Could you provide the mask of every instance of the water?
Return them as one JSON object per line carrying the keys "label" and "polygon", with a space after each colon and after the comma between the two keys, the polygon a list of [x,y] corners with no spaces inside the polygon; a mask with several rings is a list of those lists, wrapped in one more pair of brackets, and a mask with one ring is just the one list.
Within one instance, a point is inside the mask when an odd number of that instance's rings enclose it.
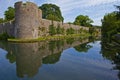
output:
{"label": "water", "polygon": [[89,39],[70,39],[66,40],[50,41],[49,41],[34,43],[21,43],[23,44],[18,43],[14,43],[0,42],[0,80],[119,80],[119,70],[116,66],[118,65],[115,60],[117,52],[116,51],[118,50],[113,51],[113,53],[109,54],[108,55],[109,51],[105,50],[101,44],[101,42],[100,40],[92,42],[91,43]]}

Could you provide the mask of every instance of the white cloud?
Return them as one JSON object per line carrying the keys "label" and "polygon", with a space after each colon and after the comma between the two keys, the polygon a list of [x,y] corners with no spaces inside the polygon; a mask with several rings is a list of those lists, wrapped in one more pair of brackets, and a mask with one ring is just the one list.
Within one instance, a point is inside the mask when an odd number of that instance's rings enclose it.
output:
{"label": "white cloud", "polygon": [[65,12],[65,13],[72,10],[72,9],[81,8],[89,7],[93,6],[97,6],[110,3],[117,1],[119,0],[76,0],[78,1],[72,0],[47,0],[48,3],[54,3],[60,6],[63,12]]}
{"label": "white cloud", "polygon": [[[65,20],[66,22],[69,21],[74,21],[75,17],[79,15],[80,14],[87,15],[89,16],[94,20],[95,24],[99,22],[104,15],[105,13],[113,11],[113,7],[112,10],[110,6],[106,6],[108,7],[105,6],[108,5],[112,4],[111,6],[116,5],[113,3],[117,2],[115,3],[120,3],[120,0],[21,0],[25,2],[25,1],[29,1],[34,2],[38,5],[40,5],[44,3],[53,3],[59,6],[61,9],[63,16],[64,18],[65,16]],[[14,3],[18,1],[21,1],[19,0],[0,0],[0,17],[3,16],[4,12],[7,8],[7,7],[12,6],[14,6]],[[100,6],[104,6],[104,7],[100,7]],[[99,23],[100,25],[100,22]]]}
{"label": "white cloud", "polygon": [[94,6],[98,5],[111,3],[119,0],[90,0],[88,1],[86,6]]}

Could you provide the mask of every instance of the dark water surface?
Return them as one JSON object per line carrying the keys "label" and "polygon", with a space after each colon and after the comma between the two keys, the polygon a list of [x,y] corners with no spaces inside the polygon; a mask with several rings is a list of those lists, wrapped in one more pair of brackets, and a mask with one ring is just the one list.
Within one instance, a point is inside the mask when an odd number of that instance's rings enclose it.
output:
{"label": "dark water surface", "polygon": [[114,51],[112,52],[114,53],[108,54],[109,50],[108,51],[102,48],[101,41],[98,41],[90,42],[90,40],[86,39],[69,39],[67,40],[49,41],[34,43],[21,43],[23,44],[18,43],[14,43],[0,42],[0,80],[119,80],[119,69],[115,67],[118,65],[116,64],[114,58],[116,58],[114,54],[118,53]]}

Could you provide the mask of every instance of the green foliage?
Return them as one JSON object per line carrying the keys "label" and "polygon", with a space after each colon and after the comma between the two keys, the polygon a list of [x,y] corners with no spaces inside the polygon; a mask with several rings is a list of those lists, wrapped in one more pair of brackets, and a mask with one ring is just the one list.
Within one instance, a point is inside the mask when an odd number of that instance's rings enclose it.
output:
{"label": "green foliage", "polygon": [[87,45],[87,43],[83,43],[85,44],[81,44],[79,45],[74,47],[75,49],[76,50],[80,52],[88,52],[89,49],[93,47],[91,45]]}
{"label": "green foliage", "polygon": [[52,20],[59,21],[63,21],[64,19],[62,16],[60,9],[57,5],[53,4],[44,4],[38,8],[42,10],[42,18]]}
{"label": "green foliage", "polygon": [[56,34],[56,27],[55,29],[54,25],[50,25],[49,28],[49,34],[52,36]]}
{"label": "green foliage", "polygon": [[86,26],[88,27],[92,25],[90,24],[93,23],[93,19],[92,21],[88,16],[80,15],[78,16],[77,16],[74,22],[75,25]]}
{"label": "green foliage", "polygon": [[64,46],[64,40],[56,40],[56,46],[59,51],[60,49],[60,47]]}
{"label": "green foliage", "polygon": [[68,22],[69,25],[74,23],[72,23],[72,22]]}
{"label": "green foliage", "polygon": [[[116,7],[118,10],[119,11],[115,11],[111,13],[106,14],[103,19],[102,22],[102,30],[101,28],[102,32],[102,42],[103,44],[107,44],[107,45],[113,42],[113,40],[117,40],[113,38],[115,37],[115,35],[120,33],[120,6],[116,6]],[[115,42],[120,42],[118,41],[117,41]]]}
{"label": "green foliage", "polygon": [[0,40],[7,40],[10,36],[5,32],[1,34],[0,35]]}
{"label": "green foliage", "polygon": [[1,34],[0,35],[0,40],[8,40],[8,38],[14,39],[14,37],[7,34],[9,33],[5,32]]}
{"label": "green foliage", "polygon": [[59,24],[56,30],[57,34],[62,34],[62,31]]}
{"label": "green foliage", "polygon": [[61,55],[61,51],[60,53],[50,55],[42,59],[42,63],[45,64],[54,64],[59,61]]}
{"label": "green foliage", "polygon": [[103,20],[102,21],[102,36],[104,37],[108,37],[109,38],[113,35],[118,33],[120,29],[120,25],[119,27],[120,23],[120,20],[117,20],[116,14],[117,15],[114,11],[113,13],[110,13],[105,15]]}
{"label": "green foliage", "polygon": [[15,9],[12,7],[8,7],[8,8],[7,12],[6,10],[4,14],[5,16],[5,20],[10,21],[8,20],[13,20],[15,16]]}
{"label": "green foliage", "polygon": [[64,44],[64,41],[58,40],[53,40],[55,41],[50,41],[49,44],[49,50],[53,53],[56,48],[59,50],[61,46],[65,45]]}
{"label": "green foliage", "polygon": [[49,34],[52,36],[58,34],[64,34],[64,28],[60,28],[60,25],[57,26],[57,29],[54,25],[50,25],[49,28]]}
{"label": "green foliage", "polygon": [[12,63],[16,62],[16,55],[14,54],[8,53],[6,56],[6,58],[10,61],[8,62]]}
{"label": "green foliage", "polygon": [[94,27],[90,27],[89,30],[89,32],[92,36],[95,31],[95,28]]}
{"label": "green foliage", "polygon": [[64,36],[65,30],[64,28],[61,28],[61,32]]}
{"label": "green foliage", "polygon": [[117,11],[115,11],[117,15],[116,16],[119,21],[120,19],[120,6],[116,5],[115,7],[119,10]]}
{"label": "green foliage", "polygon": [[53,54],[55,47],[56,49],[56,42],[54,41],[50,41],[49,44],[49,49]]}
{"label": "green foliage", "polygon": [[3,23],[4,21],[4,19],[2,18],[0,18],[0,23]]}
{"label": "green foliage", "polygon": [[74,34],[75,32],[76,31],[72,28],[70,28],[66,30],[67,35],[70,34]]}
{"label": "green foliage", "polygon": [[78,31],[80,32],[78,33],[82,33],[83,29],[84,28],[80,28]]}
{"label": "green foliage", "polygon": [[56,29],[56,34],[64,34],[64,28],[61,28],[59,24],[58,27]]}
{"label": "green foliage", "polygon": [[74,41],[74,38],[68,38],[67,40],[66,38],[66,43],[71,45]]}

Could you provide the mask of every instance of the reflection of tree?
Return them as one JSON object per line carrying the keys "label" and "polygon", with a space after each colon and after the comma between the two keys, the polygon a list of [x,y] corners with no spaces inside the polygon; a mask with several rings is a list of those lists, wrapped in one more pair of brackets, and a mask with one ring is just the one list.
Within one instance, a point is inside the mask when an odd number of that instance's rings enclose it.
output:
{"label": "reflection of tree", "polygon": [[6,56],[6,58],[10,61],[8,62],[12,63],[16,62],[16,55],[11,53],[8,53]]}
{"label": "reflection of tree", "polygon": [[[84,39],[83,41],[79,41],[82,39],[77,40],[79,39],[75,39],[71,38],[73,39],[62,40],[58,40],[42,42],[34,43],[4,43],[6,44],[0,43],[0,47],[8,51],[8,55],[7,53],[6,58],[10,61],[8,62],[12,63],[16,62],[16,66],[17,76],[21,78],[25,77],[23,76],[26,75],[29,77],[32,77],[37,74],[39,69],[43,62],[43,64],[54,64],[60,60],[61,52],[66,49],[70,47],[73,47],[82,43],[88,42],[88,39]],[[85,48],[89,48],[88,44],[86,47],[85,45]],[[82,45],[81,47],[83,47]]]}
{"label": "reflection of tree", "polygon": [[61,46],[64,46],[64,40],[55,40],[53,41],[49,41],[49,50],[53,53],[56,48],[59,50]]}
{"label": "reflection of tree", "polygon": [[42,63],[45,64],[54,64],[59,61],[61,55],[61,51],[60,53],[53,54],[46,57],[42,59]]}
{"label": "reflection of tree", "polygon": [[89,42],[94,42],[95,41],[95,37],[94,36],[90,36],[89,38]]}
{"label": "reflection of tree", "polygon": [[114,64],[116,64],[116,67],[115,68],[119,70],[118,76],[120,80],[120,51],[116,57],[115,55]]}
{"label": "reflection of tree", "polygon": [[56,46],[58,50],[59,50],[61,46],[64,46],[64,40],[57,40],[56,42]]}
{"label": "reflection of tree", "polygon": [[81,52],[86,52],[91,48],[93,47],[91,45],[87,45],[87,43],[83,43],[85,44],[81,44],[78,46],[73,47],[78,51]]}
{"label": "reflection of tree", "polygon": [[66,39],[67,44],[72,44],[74,42],[74,38],[70,38]]}
{"label": "reflection of tree", "polygon": [[15,44],[11,43],[11,45],[9,42],[3,41],[1,42],[0,43],[0,48],[2,48],[6,50],[7,52],[8,50],[7,56],[6,54],[6,59],[8,59],[10,63],[12,63],[16,62],[16,58],[15,49]]}
{"label": "reflection of tree", "polygon": [[103,56],[104,57],[108,59],[113,61],[113,64],[117,65],[112,69],[116,69],[119,70],[118,76],[120,80],[120,46],[115,42],[111,40],[109,43],[109,39],[103,38],[102,37],[101,48],[101,53]]}
{"label": "reflection of tree", "polygon": [[53,54],[55,47],[56,49],[56,42],[54,41],[50,41],[49,44],[49,49]]}

